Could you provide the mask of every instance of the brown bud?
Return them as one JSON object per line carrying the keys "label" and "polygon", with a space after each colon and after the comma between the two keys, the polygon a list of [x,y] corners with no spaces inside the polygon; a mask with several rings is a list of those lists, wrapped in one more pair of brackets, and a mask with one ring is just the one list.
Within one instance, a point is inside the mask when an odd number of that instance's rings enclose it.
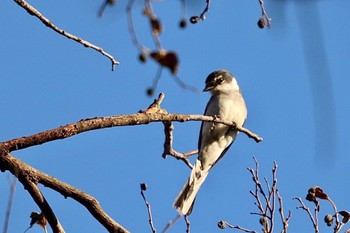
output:
{"label": "brown bud", "polygon": [[257,22],[259,28],[263,29],[266,25],[266,23],[263,17],[262,17],[258,20],[258,24]]}

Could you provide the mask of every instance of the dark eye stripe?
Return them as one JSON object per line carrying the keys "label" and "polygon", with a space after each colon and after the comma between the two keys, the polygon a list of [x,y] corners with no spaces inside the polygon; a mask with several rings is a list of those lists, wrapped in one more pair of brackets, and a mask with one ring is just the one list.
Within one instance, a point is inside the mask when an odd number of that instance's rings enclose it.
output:
{"label": "dark eye stripe", "polygon": [[222,75],[218,76],[220,77],[215,77],[213,81],[214,85],[218,85],[223,83],[225,81]]}

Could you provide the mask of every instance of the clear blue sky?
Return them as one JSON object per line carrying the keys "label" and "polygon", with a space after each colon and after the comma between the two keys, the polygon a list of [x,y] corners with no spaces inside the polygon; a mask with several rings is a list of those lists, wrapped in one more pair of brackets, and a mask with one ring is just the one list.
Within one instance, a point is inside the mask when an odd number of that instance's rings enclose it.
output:
{"label": "clear blue sky", "polygon": [[[319,185],[335,201],[339,209],[349,209],[348,197],[350,189],[347,175],[350,168],[349,156],[350,78],[349,14],[350,2],[345,0],[289,1],[267,0],[266,7],[273,20],[271,29],[259,29],[256,23],[261,14],[258,1],[226,1],[213,1],[205,21],[182,30],[177,26],[181,14],[180,1],[162,1],[154,4],[156,13],[165,25],[165,30],[161,37],[162,45],[167,49],[177,51],[180,57],[180,70],[178,74],[185,81],[201,90],[207,75],[215,69],[228,69],[237,77],[248,107],[248,118],[245,126],[263,137],[264,141],[258,145],[242,133],[225,156],[212,171],[199,193],[190,219],[192,232],[218,232],[216,224],[220,219],[259,231],[258,217],[248,214],[257,211],[249,191],[255,187],[246,168],[254,166],[253,155],[260,161],[261,176],[270,177],[273,160],[279,164],[278,179],[280,192],[284,199],[285,210],[291,209],[293,214],[290,224],[290,232],[312,232],[312,225],[305,213],[294,208],[299,204],[290,199],[296,196],[304,198],[310,186]],[[158,68],[150,59],[145,65],[138,62],[136,48],[132,45],[126,22],[125,1],[118,1],[115,7],[107,9],[103,18],[99,19],[95,15],[102,1],[39,1],[30,3],[61,28],[102,47],[121,62],[112,73],[109,59],[55,33],[10,0],[0,2],[1,55],[0,60],[0,103],[1,107],[0,140],[5,141],[50,129],[86,118],[134,113],[147,107],[153,100],[145,95],[145,89],[150,86]],[[139,192],[139,183],[145,182],[149,185],[146,195],[151,204],[156,228],[160,232],[167,221],[177,215],[171,204],[191,172],[183,163],[170,157],[165,160],[161,157],[164,139],[162,123],[141,126],[113,128],[85,133],[65,140],[58,141],[12,153],[17,157],[35,167],[96,197],[107,213],[132,232],[150,232],[146,208]],[[44,194],[67,232],[105,232],[85,208],[41,186]],[[169,72],[165,69],[156,93],[164,92],[166,96],[162,106],[170,113],[203,113],[209,93],[192,93],[177,86]],[[39,210],[21,184],[17,184],[9,232],[23,232],[28,226],[30,212]],[[175,149],[183,153],[196,148],[200,122],[175,123]],[[145,18],[140,15],[141,7],[136,4],[134,12],[137,32],[141,41],[147,46],[154,49]],[[0,175],[0,227],[3,223],[8,194],[8,171]],[[187,16],[198,14],[204,6],[204,0],[202,4],[190,3]],[[185,232],[185,223],[181,220],[168,232]],[[321,203],[321,219],[330,209],[328,203]],[[321,232],[331,232],[324,225],[321,220]],[[36,225],[30,232],[43,232]]]}

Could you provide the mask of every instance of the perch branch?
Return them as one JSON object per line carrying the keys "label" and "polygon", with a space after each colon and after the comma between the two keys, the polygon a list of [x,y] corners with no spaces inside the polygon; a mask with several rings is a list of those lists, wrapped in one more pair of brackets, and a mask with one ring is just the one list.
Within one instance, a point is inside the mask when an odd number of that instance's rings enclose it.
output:
{"label": "perch branch", "polygon": [[154,122],[165,122],[174,121],[178,122],[195,121],[205,121],[219,123],[234,127],[239,131],[244,133],[257,142],[262,141],[262,138],[243,127],[238,127],[232,122],[212,116],[195,115],[189,114],[176,114],[154,113],[140,113],[136,114],[103,117],[99,117],[87,119],[83,119],[77,122],[35,134],[30,136],[14,139],[0,143],[0,155],[13,151],[22,149],[56,140],[67,138],[81,133],[99,129],[121,126],[126,126],[146,124]]}
{"label": "perch branch", "polygon": [[[165,110],[160,108],[160,104],[164,98],[164,94],[160,94],[159,98],[153,102],[146,111],[141,111],[136,114],[95,118],[87,119],[83,119],[75,123],[66,125],[29,136],[15,139],[0,143],[0,170],[3,171],[9,170],[14,175],[19,178],[19,180],[31,194],[33,198],[47,218],[51,226],[57,227],[57,232],[62,232],[60,225],[54,226],[55,222],[55,218],[52,211],[41,194],[36,184],[39,183],[56,191],[66,197],[70,197],[77,201],[88,209],[91,214],[110,232],[128,232],[105,213],[104,213],[97,200],[75,188],[31,167],[19,160],[9,154],[11,151],[18,150],[60,139],[67,138],[87,131],[119,126],[147,124],[153,122],[164,122],[162,123],[177,121],[177,122],[196,121],[206,121],[224,124],[235,128],[253,138],[258,142],[263,139],[244,128],[236,127],[235,123],[224,120],[214,116],[193,115],[179,114],[168,114]],[[35,181],[35,184],[26,182],[27,175],[31,178],[30,181]],[[182,155],[186,158],[195,152],[190,152]],[[170,149],[171,147],[171,139],[170,141]]]}
{"label": "perch branch", "polygon": [[81,44],[85,47],[91,48],[102,54],[104,56],[110,59],[112,64],[112,71],[114,70],[115,66],[119,64],[119,62],[111,55],[103,50],[103,48],[97,46],[91,43],[61,29],[54,24],[47,18],[43,15],[35,8],[29,4],[24,0],[14,0],[17,4],[26,10],[29,14],[38,18],[42,23],[56,32],[64,36]]}

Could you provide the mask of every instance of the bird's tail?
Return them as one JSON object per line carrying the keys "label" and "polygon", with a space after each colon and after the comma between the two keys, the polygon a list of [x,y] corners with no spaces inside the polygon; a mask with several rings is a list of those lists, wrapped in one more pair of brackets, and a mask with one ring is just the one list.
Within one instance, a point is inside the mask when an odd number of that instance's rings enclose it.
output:
{"label": "bird's tail", "polygon": [[210,169],[211,168],[203,170],[202,171],[201,162],[197,160],[191,173],[190,177],[178,195],[173,204],[175,208],[179,211],[180,214],[184,215],[188,215],[191,213],[194,202],[198,192],[202,184],[206,178]]}

